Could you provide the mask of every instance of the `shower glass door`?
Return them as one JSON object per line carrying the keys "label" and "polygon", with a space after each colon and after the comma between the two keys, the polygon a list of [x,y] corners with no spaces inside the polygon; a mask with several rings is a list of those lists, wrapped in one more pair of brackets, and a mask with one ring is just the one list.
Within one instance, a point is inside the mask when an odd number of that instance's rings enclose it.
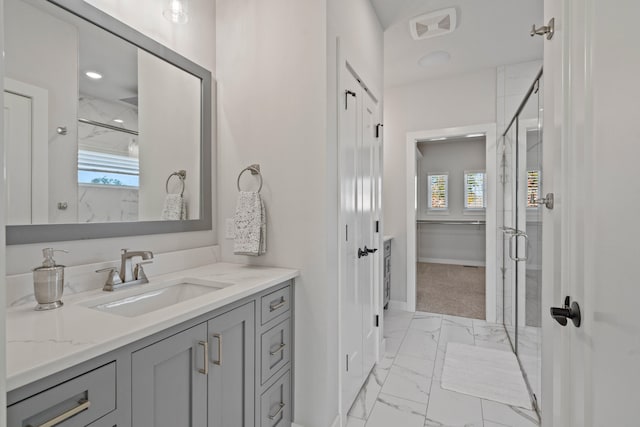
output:
{"label": "shower glass door", "polygon": [[538,406],[540,401],[541,344],[542,228],[542,206],[539,201],[542,197],[542,151],[543,147],[542,132],[542,79],[540,73],[502,139],[499,151],[498,224],[498,269],[502,282],[502,305],[503,322],[514,352],[519,358],[528,387]]}

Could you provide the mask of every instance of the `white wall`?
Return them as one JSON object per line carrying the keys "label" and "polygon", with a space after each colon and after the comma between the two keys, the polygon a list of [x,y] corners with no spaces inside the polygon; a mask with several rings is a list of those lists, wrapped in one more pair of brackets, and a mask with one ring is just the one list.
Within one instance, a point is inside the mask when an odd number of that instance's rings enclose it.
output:
{"label": "white wall", "polygon": [[[139,123],[140,132],[138,140],[140,156],[139,219],[144,220],[160,220],[166,194],[166,180],[174,171],[185,170],[187,174],[184,183],[184,195],[188,219],[198,219],[200,215],[200,144],[201,136],[200,103],[201,84],[199,79],[138,48],[138,77]],[[182,189],[179,178],[172,176],[168,190],[173,193],[179,193]]]}
{"label": "white wall", "polygon": [[[232,240],[221,240],[223,260],[265,265],[281,265],[300,269],[302,275],[296,281],[296,322],[295,421],[307,427],[330,426],[338,413],[337,253],[337,206],[336,43],[337,35],[347,44],[360,47],[354,59],[365,76],[370,76],[371,86],[381,87],[382,31],[367,0],[343,2],[277,0],[266,3],[259,0],[217,0],[217,74],[219,79],[218,130],[220,164],[219,169],[219,228],[233,215],[237,196],[236,177],[242,169],[252,163],[260,163],[264,182],[262,195],[266,205],[268,225],[266,255],[256,258],[232,255]],[[251,188],[253,178],[248,173],[242,183],[245,188]]]}
{"label": "white wall", "polygon": [[[47,132],[49,148],[49,223],[76,222],[78,206],[77,199],[77,140],[78,56],[78,36],[76,28],[24,2],[17,0],[7,0],[6,5],[6,13],[9,18],[5,23],[5,31],[7,35],[5,48],[7,77],[48,90],[49,109],[48,128]],[[55,129],[63,125],[68,131],[67,135],[58,135]],[[65,210],[57,209],[57,202],[67,202],[69,207]]]}
{"label": "white wall", "polygon": [[[213,72],[215,68],[215,3],[209,0],[190,0],[190,22],[185,25],[172,24],[162,17],[161,3],[154,0],[144,0],[133,2],[126,2],[115,0],[88,0],[88,2],[121,20],[141,32],[165,45]],[[217,243],[215,216],[216,209],[215,184],[215,170],[212,177],[214,191],[213,200],[214,230],[198,232],[164,234],[148,236],[130,236],[132,237],[21,245],[7,246],[7,274],[15,274],[29,271],[40,262],[40,249],[47,246],[69,249],[71,253],[60,258],[60,262],[70,266],[114,259],[118,257],[120,249],[126,247],[133,249],[148,249],[158,253],[190,248],[201,247]],[[212,120],[215,127],[215,107],[212,113]],[[214,150],[212,164],[216,165],[216,155]]]}
{"label": "white wall", "polygon": [[496,122],[496,69],[490,68],[467,74],[402,86],[385,88],[384,123],[384,185],[383,204],[385,223],[385,234],[393,236],[391,299],[397,301],[406,301],[406,176],[406,133],[410,132]]}

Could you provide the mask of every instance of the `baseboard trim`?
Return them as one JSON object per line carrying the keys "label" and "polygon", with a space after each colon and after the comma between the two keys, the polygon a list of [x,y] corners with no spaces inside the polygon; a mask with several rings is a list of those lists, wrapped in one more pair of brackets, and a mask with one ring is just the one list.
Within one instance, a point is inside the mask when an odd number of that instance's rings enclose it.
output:
{"label": "baseboard trim", "polygon": [[389,300],[389,309],[407,311],[413,311],[408,309],[408,306],[406,301]]}
{"label": "baseboard trim", "polygon": [[420,257],[417,262],[426,263],[448,264],[451,265],[461,265],[482,267],[486,267],[486,262],[474,260],[462,260],[450,259],[428,258]]}

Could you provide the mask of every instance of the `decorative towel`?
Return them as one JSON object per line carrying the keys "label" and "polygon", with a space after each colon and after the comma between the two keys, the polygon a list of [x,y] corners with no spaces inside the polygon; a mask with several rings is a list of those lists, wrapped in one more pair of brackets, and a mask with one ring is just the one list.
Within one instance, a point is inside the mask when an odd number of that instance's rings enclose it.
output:
{"label": "decorative towel", "polygon": [[179,194],[167,194],[165,199],[161,217],[162,220],[187,220],[186,203],[184,197]]}
{"label": "decorative towel", "polygon": [[239,194],[234,219],[235,231],[234,254],[241,255],[259,256],[266,252],[266,218],[265,207],[259,193],[241,191]]}

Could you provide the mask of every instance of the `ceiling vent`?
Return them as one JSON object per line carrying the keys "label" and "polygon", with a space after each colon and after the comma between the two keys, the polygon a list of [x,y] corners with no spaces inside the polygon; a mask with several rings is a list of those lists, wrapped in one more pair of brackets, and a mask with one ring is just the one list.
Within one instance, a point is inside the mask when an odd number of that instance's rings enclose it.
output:
{"label": "ceiling vent", "polygon": [[419,16],[410,20],[409,24],[411,34],[414,40],[422,40],[451,33],[456,29],[457,21],[455,8],[448,8]]}

